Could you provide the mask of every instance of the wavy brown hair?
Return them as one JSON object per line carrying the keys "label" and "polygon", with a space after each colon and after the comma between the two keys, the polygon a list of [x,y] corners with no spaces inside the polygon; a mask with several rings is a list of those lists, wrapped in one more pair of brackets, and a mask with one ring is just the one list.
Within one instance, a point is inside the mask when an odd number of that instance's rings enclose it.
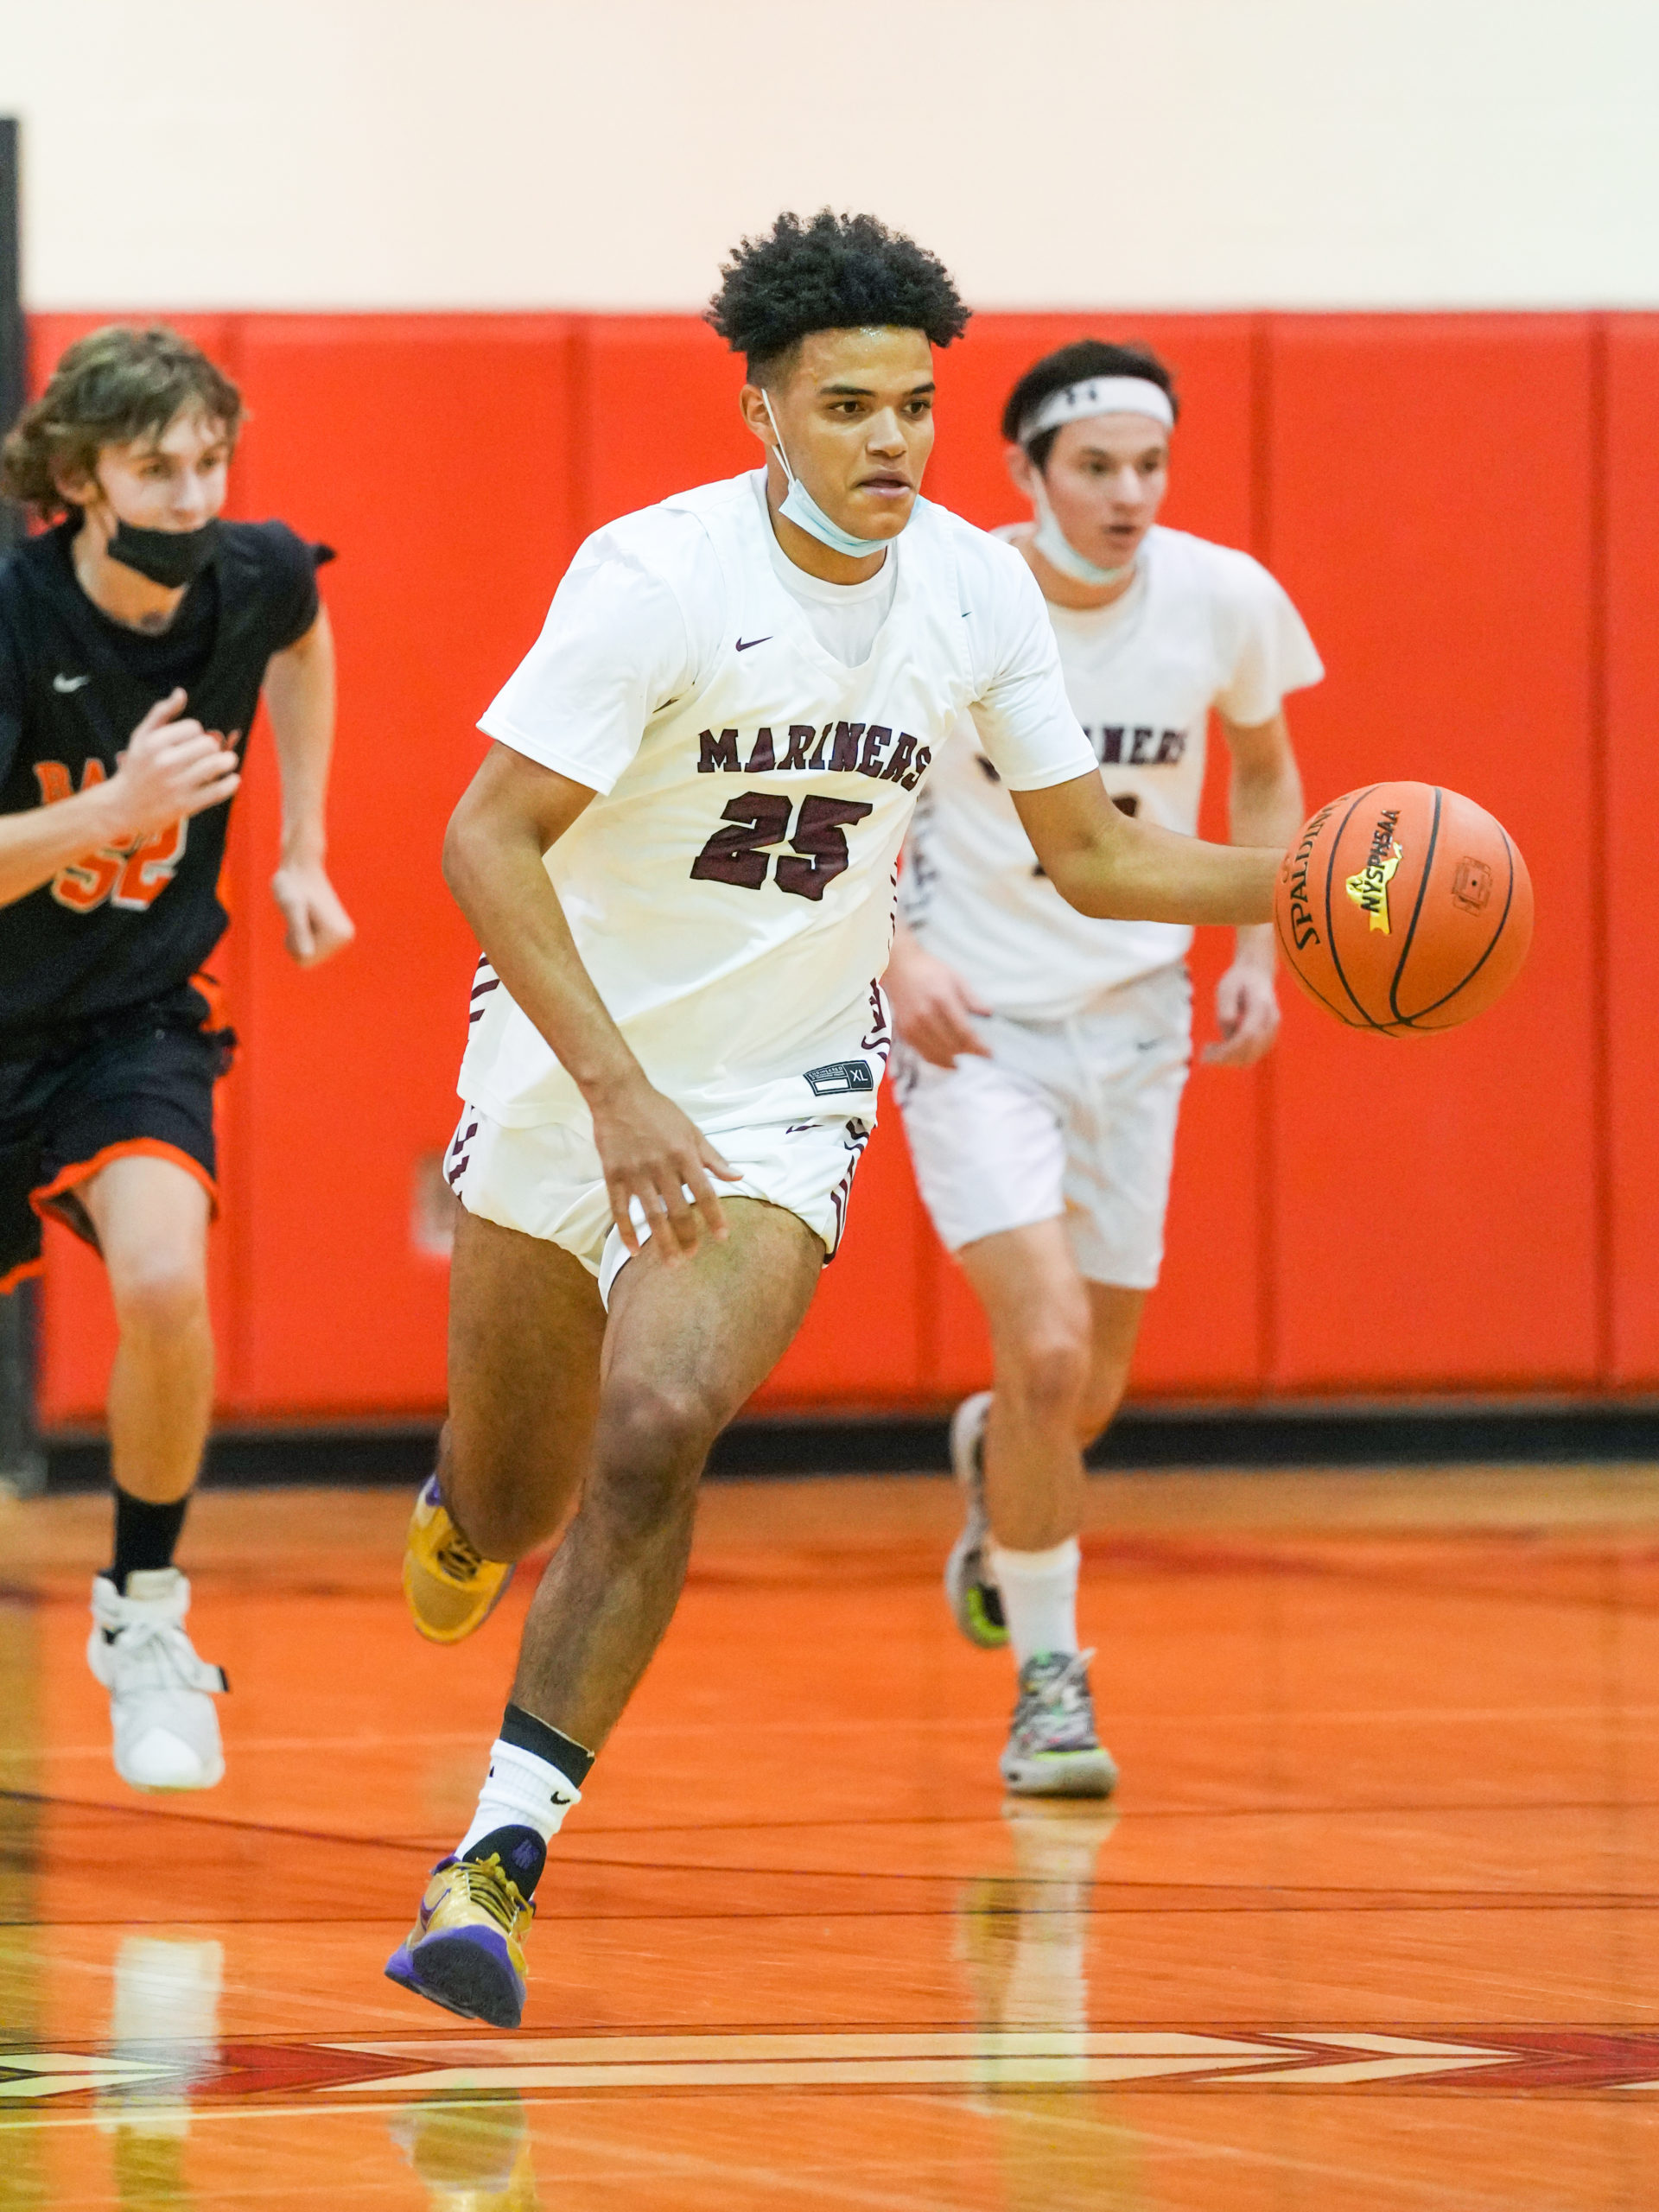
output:
{"label": "wavy brown hair", "polygon": [[70,345],[59,360],[43,394],[24,410],[0,448],[0,490],[49,519],[73,505],[59,488],[60,479],[93,474],[101,449],[162,433],[181,411],[194,410],[222,426],[233,444],[245,412],[238,388],[195,344],[165,326],[109,325]]}

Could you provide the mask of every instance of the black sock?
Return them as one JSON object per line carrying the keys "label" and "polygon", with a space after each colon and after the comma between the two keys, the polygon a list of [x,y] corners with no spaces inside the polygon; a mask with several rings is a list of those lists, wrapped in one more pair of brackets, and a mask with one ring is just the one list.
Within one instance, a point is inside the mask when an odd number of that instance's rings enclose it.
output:
{"label": "black sock", "polygon": [[115,1489],[114,1561],[108,1573],[120,1592],[125,1593],[127,1578],[131,1573],[164,1569],[170,1566],[189,1503],[189,1494],[169,1504],[154,1504],[133,1497],[117,1485]]}
{"label": "black sock", "polygon": [[595,1755],[575,1740],[509,1700],[505,1711],[499,1738],[548,1762],[581,1790],[593,1765]]}

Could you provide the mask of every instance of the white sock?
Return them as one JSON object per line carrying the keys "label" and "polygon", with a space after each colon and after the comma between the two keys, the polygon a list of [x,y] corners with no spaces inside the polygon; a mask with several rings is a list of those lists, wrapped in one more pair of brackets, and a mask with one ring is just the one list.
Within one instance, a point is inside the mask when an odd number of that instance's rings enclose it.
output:
{"label": "white sock", "polygon": [[512,1826],[533,1828],[547,1843],[560,1827],[566,1815],[582,1799],[579,1787],[550,1762],[518,1746],[498,1738],[492,1748],[490,1769],[471,1825],[457,1849],[458,1857],[496,1828]]}
{"label": "white sock", "polygon": [[1080,1548],[1075,1536],[1049,1549],[1033,1552],[1012,1551],[993,1541],[988,1548],[989,1562],[1001,1597],[1002,1607],[1017,1668],[1022,1669],[1034,1656],[1053,1653],[1075,1654],[1080,1649],[1075,1617],[1080,1566]]}

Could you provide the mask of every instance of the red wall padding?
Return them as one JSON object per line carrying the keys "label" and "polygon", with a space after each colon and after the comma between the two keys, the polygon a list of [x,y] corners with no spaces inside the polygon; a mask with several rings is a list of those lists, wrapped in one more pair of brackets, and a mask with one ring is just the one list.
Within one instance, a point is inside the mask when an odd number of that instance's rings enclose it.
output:
{"label": "red wall padding", "polygon": [[1284,321],[1273,331],[1268,445],[1268,556],[1310,625],[1331,672],[1297,717],[1307,789],[1324,798],[1383,775],[1443,781],[1478,798],[1507,824],[1529,859],[1537,899],[1537,939],[1522,982],[1485,1018],[1443,1039],[1402,1040],[1348,1033],[1291,992],[1273,1125],[1273,1346],[1269,1380],[1293,1390],[1588,1385],[1597,1379],[1598,1214],[1592,874],[1598,849],[1593,760],[1592,332],[1581,318],[1365,317]]}
{"label": "red wall padding", "polygon": [[1605,1123],[1609,1249],[1606,1281],[1609,1379],[1620,1386],[1653,1386],[1659,1378],[1659,1082],[1656,1082],[1656,1046],[1659,1040],[1659,957],[1656,957],[1655,842],[1659,828],[1659,315],[1615,318],[1605,331],[1603,438],[1605,623],[1605,966],[1603,974],[1608,1112]]}
{"label": "red wall padding", "polygon": [[[1528,851],[1540,908],[1534,961],[1509,1001],[1466,1033],[1399,1044],[1340,1033],[1286,988],[1287,1034],[1273,1062],[1248,1076],[1197,1071],[1183,1121],[1166,1279],[1148,1313],[1136,1385],[1155,1394],[1652,1385],[1659,1368],[1659,1113],[1648,1070],[1659,998],[1647,937],[1647,827],[1659,812],[1659,666],[1649,641],[1659,583],[1659,318],[1122,316],[984,316],[940,362],[940,439],[927,490],[986,525],[1018,514],[996,426],[1009,385],[1038,354],[1078,334],[1145,337],[1176,366],[1185,411],[1167,518],[1268,558],[1306,613],[1331,677],[1289,705],[1312,801],[1380,773],[1444,779],[1493,807]],[[213,1255],[225,1414],[249,1418],[426,1411],[442,1402],[444,1267],[417,1239],[418,1184],[449,1135],[471,946],[435,867],[444,818],[482,748],[475,717],[533,637],[560,571],[585,531],[680,486],[750,466],[755,450],[736,413],[741,369],[693,317],[178,317],[242,380],[254,414],[234,477],[234,512],[283,517],[340,550],[323,580],[340,651],[341,728],[332,811],[333,865],[360,939],[331,968],[304,975],[286,960],[269,893],[279,811],[268,732],[255,747],[228,866],[236,920],[222,963],[245,1047],[220,1096],[226,1213]],[[916,1201],[896,1112],[889,1106],[859,1176],[848,1236],[798,1341],[760,1397],[773,1408],[934,1402],[986,1379],[983,1326]],[[42,1410],[51,1421],[97,1416],[111,1342],[97,1262],[54,1230],[48,1284]],[[102,317],[38,317],[30,334],[36,382],[67,341]],[[1196,954],[1202,1036],[1229,938],[1210,931]],[[1217,774],[1206,820],[1224,832]]]}

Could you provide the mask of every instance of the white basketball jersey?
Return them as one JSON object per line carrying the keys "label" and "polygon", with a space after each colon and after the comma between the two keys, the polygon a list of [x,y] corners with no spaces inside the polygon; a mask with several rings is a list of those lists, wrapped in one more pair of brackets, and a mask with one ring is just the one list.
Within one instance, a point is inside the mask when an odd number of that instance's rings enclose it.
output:
{"label": "white basketball jersey", "polygon": [[[650,1079],[708,1129],[872,1107],[890,1040],[878,981],[889,953],[898,854],[919,790],[963,711],[973,708],[988,756],[1014,787],[1039,789],[1090,772],[1094,760],[1070,710],[1040,594],[1017,554],[925,501],[887,557],[897,563],[892,604],[863,664],[848,668],[830,655],[775,569],[760,474],[689,493],[613,524],[587,543],[560,588],[541,639],[481,721],[487,734],[601,793],[547,855],[546,864],[588,971]],[[579,1092],[543,1039],[481,963],[459,1090],[507,1125],[588,1119]]]}
{"label": "white basketball jersey", "polygon": [[[1090,741],[1109,793],[1122,806],[1181,834],[1196,835],[1204,781],[1208,717],[1213,705],[1238,728],[1269,721],[1287,692],[1318,682],[1324,671],[1301,619],[1277,582],[1247,554],[1157,526],[1142,541],[1130,590],[1108,607],[1079,612],[1048,604],[1071,702]],[[1033,1020],[1064,1019],[1084,1010],[1116,987],[1183,958],[1193,933],[1182,925],[1093,919],[1066,905],[1040,868],[993,761],[970,742],[949,748],[929,782],[907,845],[901,910],[926,950],[956,967],[995,1013]]]}

